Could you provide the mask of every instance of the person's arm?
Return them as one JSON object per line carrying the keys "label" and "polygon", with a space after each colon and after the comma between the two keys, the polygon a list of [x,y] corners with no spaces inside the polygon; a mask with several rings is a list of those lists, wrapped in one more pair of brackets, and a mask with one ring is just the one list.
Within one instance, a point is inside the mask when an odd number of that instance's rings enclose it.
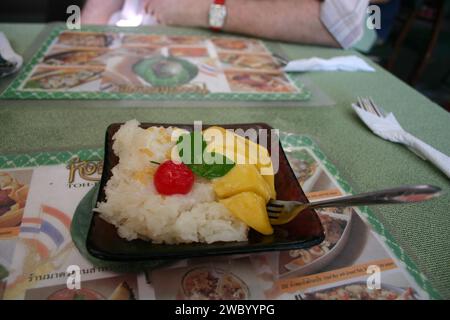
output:
{"label": "person's arm", "polygon": [[82,10],[81,19],[81,24],[107,24],[112,14],[121,9],[123,5],[124,0],[106,0],[108,1],[100,0],[87,0]]}
{"label": "person's arm", "polygon": [[314,0],[248,0],[244,1],[240,0],[228,0],[227,7],[229,13],[225,27],[226,31],[248,34],[252,36],[268,38],[283,41],[312,44],[317,44],[333,46],[338,46],[338,44],[322,23],[320,19],[320,1]]}
{"label": "person's arm", "polygon": [[[320,10],[321,2],[317,0],[227,0],[226,5],[228,13],[224,28],[225,31],[243,34],[258,37],[290,42],[324,45],[338,47],[339,45],[320,20]],[[212,0],[148,0],[147,11],[155,15],[162,24],[208,28],[208,13]]]}

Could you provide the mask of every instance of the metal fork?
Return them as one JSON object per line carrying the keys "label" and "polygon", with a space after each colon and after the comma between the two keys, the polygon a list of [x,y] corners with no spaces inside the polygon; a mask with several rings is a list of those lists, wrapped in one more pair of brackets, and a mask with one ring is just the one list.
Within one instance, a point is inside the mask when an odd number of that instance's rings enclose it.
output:
{"label": "metal fork", "polygon": [[[378,117],[385,118],[387,114],[385,110],[381,107],[377,106],[371,97],[361,97],[357,97],[359,107],[368,112],[370,112],[378,116]],[[406,146],[409,150],[413,152],[418,156],[424,160],[426,160],[426,158],[416,150],[415,149],[410,147],[411,146]]]}
{"label": "metal fork", "polygon": [[375,103],[371,97],[365,98],[361,97],[357,97],[358,103],[359,106],[366,111],[369,112],[376,114],[379,117],[386,117],[386,113],[385,110],[375,104]]}
{"label": "metal fork", "polygon": [[386,140],[404,145],[418,156],[424,160],[428,160],[443,172],[450,178],[450,157],[429,145],[406,131],[400,125],[392,113],[387,113],[380,107],[376,105],[372,98],[368,97],[368,98],[357,97],[358,103],[356,106],[366,112],[377,116],[378,120],[363,119],[361,114],[355,109],[360,117],[373,132],[380,137]]}
{"label": "metal fork", "polygon": [[414,185],[410,186],[404,186],[356,195],[347,196],[325,200],[309,203],[305,203],[297,201],[270,200],[266,206],[271,225],[278,225],[287,223],[294,219],[299,213],[306,209],[337,207],[343,207],[360,206],[380,204],[396,204],[418,202],[427,200],[441,195],[441,188],[430,185]]}

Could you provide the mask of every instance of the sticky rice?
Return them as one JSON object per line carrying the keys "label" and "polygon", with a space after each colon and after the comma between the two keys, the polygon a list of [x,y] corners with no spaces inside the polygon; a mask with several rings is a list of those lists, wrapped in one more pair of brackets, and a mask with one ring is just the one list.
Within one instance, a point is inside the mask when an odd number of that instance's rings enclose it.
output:
{"label": "sticky rice", "polygon": [[247,240],[248,226],[229,212],[227,208],[216,200],[213,188],[210,181],[196,177],[192,190],[187,195],[178,195],[166,196],[158,194],[153,183],[153,175],[158,166],[150,161],[161,163],[171,158],[172,149],[176,143],[170,138],[175,128],[152,127],[145,130],[139,127],[140,123],[135,120],[130,120],[123,125],[114,136],[113,151],[119,158],[119,162],[112,170],[112,176],[105,187],[106,201],[98,203],[95,210],[100,213],[101,218],[116,226],[120,236],[128,240],[140,238],[150,240],[155,243],[162,243],[173,244],[199,242],[210,243],[220,241],[242,241]]}

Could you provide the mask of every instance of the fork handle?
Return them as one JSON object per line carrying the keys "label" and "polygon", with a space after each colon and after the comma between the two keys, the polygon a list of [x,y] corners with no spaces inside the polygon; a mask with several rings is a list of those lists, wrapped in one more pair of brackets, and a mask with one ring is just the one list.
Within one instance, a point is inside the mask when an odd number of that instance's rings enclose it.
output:
{"label": "fork handle", "polygon": [[450,178],[450,157],[437,150],[414,136],[408,133],[407,136],[407,145],[412,148],[418,151],[421,155],[432,163]]}
{"label": "fork handle", "polygon": [[441,191],[439,187],[428,185],[414,185],[410,186],[405,186],[360,194],[342,197],[334,199],[312,202],[308,208],[342,207],[372,205],[373,204],[392,204],[416,202],[424,201],[439,195]]}

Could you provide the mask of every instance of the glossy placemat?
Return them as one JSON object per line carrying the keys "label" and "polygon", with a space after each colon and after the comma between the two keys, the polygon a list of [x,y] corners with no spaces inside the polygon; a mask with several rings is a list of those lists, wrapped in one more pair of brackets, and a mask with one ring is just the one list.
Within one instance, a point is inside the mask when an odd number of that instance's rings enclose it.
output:
{"label": "glossy placemat", "polygon": [[[183,33],[181,29],[171,28],[150,30],[146,27],[124,28],[112,26],[84,26],[78,31],[68,30],[64,24],[56,24],[47,34],[47,38],[39,43],[39,48],[29,61],[22,68],[17,76],[1,95],[2,98],[12,99],[39,100],[45,99],[56,100],[67,100],[71,99],[88,100],[137,100],[160,101],[254,101],[260,102],[275,101],[308,101],[311,97],[311,91],[301,83],[297,77],[293,77],[289,74],[280,70],[284,82],[293,87],[289,92],[269,91],[260,92],[241,90],[226,92],[184,92],[186,91],[175,92],[165,89],[163,93],[158,91],[147,93],[137,90],[133,92],[122,91],[114,92],[105,91],[101,89],[80,91],[68,90],[24,89],[25,82],[36,73],[36,66],[42,66],[42,60],[47,53],[55,44],[56,39],[64,32],[87,33],[101,33],[107,35],[113,35],[116,40],[120,42],[123,35],[137,35],[157,33],[162,36],[191,36],[192,32]],[[193,34],[207,38],[211,37],[249,39],[257,42],[264,48],[264,52],[270,54],[270,50],[262,40],[234,35],[219,35],[208,32],[197,32]],[[114,50],[117,44],[106,44],[99,47]],[[67,67],[71,68],[75,65],[60,65],[51,67],[63,68]],[[75,66],[82,69],[87,68],[87,64]],[[108,70],[104,65],[100,69]]]}

